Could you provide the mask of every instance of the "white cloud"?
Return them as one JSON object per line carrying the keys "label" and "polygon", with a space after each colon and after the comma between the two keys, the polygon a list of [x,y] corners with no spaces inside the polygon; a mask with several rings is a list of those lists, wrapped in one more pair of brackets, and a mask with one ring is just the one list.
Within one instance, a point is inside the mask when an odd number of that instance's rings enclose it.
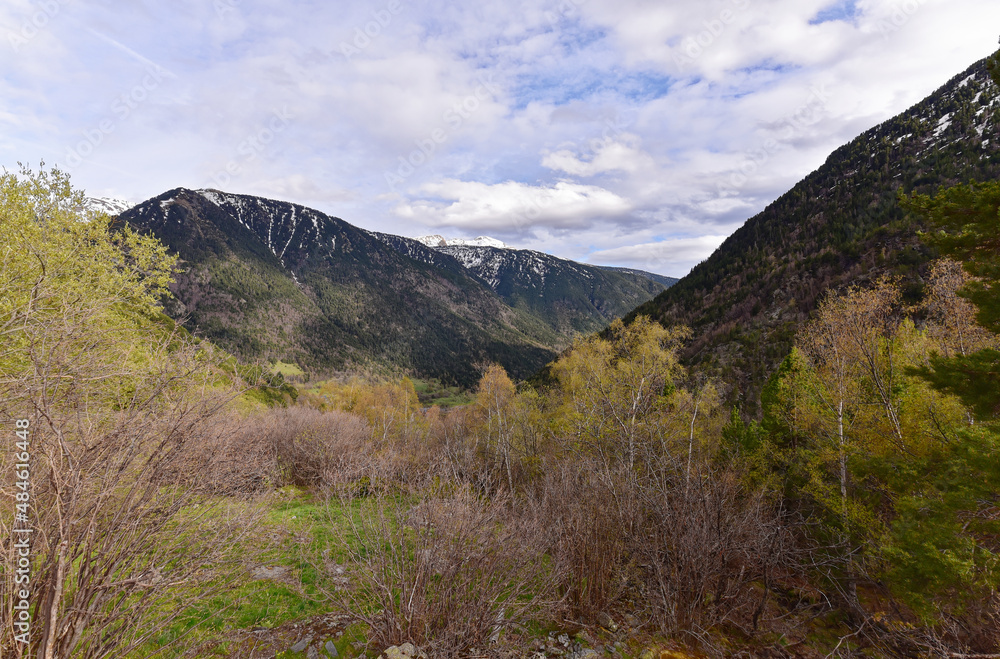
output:
{"label": "white cloud", "polygon": [[709,257],[715,249],[724,242],[727,236],[723,235],[704,235],[695,237],[666,239],[659,241],[595,251],[588,256],[587,261],[592,263],[617,265],[622,264],[653,272],[668,274],[675,273],[679,264],[689,268]]}
{"label": "white cloud", "polygon": [[561,149],[544,155],[542,165],[550,169],[561,171],[574,176],[591,177],[597,174],[619,171],[620,172],[632,173],[645,169],[651,169],[656,166],[651,156],[639,148],[638,136],[625,134],[616,140],[609,139],[595,139],[591,144],[594,148],[594,152],[589,154],[579,154],[569,149]]}
{"label": "white cloud", "polygon": [[[856,15],[815,25],[809,22],[830,0],[662,0],[536,0],[457,3],[440,0],[405,0],[386,22],[388,2],[328,4],[270,0],[171,3],[89,2],[10,0],[0,5],[0,59],[8,64],[0,81],[0,165],[64,161],[70,151],[93,136],[91,153],[71,171],[77,185],[134,199],[148,198],[172,187],[218,186],[219,171],[238,166],[225,187],[313,205],[367,228],[413,236],[419,226],[472,235],[493,231],[509,242],[573,258],[592,257],[681,275],[714,243],[822,163],[832,150],[918,101],[995,47],[1000,5],[994,0],[858,0]],[[123,115],[115,104],[148,76],[149,61],[171,72]],[[265,144],[251,145],[274,112],[287,106],[292,119]],[[398,173],[401,161],[413,163],[398,186],[388,187],[385,173]],[[367,29],[369,42],[348,57],[341,50]],[[108,119],[113,129],[97,138],[95,131]],[[816,87],[824,90],[822,105],[813,103]],[[38,18],[42,7],[58,9]]]}
{"label": "white cloud", "polygon": [[491,185],[478,182],[448,179],[439,183],[426,184],[420,191],[436,199],[420,199],[399,205],[396,210],[397,215],[408,220],[415,220],[429,226],[449,226],[475,231],[484,230],[520,230],[526,227],[569,229],[590,227],[598,219],[615,218],[627,214],[632,207],[629,201],[603,188],[561,181],[550,187],[529,185],[512,181]]}

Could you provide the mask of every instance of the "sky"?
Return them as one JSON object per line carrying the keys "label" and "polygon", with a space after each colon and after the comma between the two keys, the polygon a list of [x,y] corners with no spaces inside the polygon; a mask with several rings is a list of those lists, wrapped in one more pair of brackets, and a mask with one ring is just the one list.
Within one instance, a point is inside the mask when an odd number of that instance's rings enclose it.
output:
{"label": "sky", "polygon": [[835,148],[916,103],[998,46],[1000,2],[989,0],[487,0],[463,3],[434,0],[379,0],[335,3],[299,0],[4,0],[0,6],[0,165],[14,171],[19,163],[61,167],[91,196],[117,196],[136,203],[176,187],[208,188],[297,202],[364,228],[407,236],[495,237],[514,247],[533,249],[588,263],[631,267],[682,277],[743,223],[817,167]]}

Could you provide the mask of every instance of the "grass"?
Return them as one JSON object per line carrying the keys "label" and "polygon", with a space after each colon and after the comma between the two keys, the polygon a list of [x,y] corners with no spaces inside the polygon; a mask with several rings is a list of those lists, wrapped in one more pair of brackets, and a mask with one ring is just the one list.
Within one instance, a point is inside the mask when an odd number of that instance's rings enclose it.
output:
{"label": "grass", "polygon": [[[183,649],[193,644],[200,647],[198,657],[227,657],[239,655],[239,648],[233,647],[233,631],[263,628],[273,630],[279,627],[338,612],[322,595],[322,591],[335,589],[330,577],[313,563],[316,556],[344,565],[350,563],[350,553],[344,543],[348,542],[353,550],[364,549],[357,545],[353,528],[360,523],[365,512],[376,505],[386,505],[389,501],[379,497],[354,499],[345,504],[335,499],[328,502],[300,488],[289,486],[277,491],[264,502],[265,509],[259,526],[239,550],[245,551],[249,570],[254,564],[270,567],[282,566],[289,568],[287,582],[250,578],[249,574],[238,579],[236,585],[211,598],[186,608],[177,619],[134,653],[132,657],[156,656],[170,658],[183,656]],[[347,627],[342,636],[332,639],[341,657],[363,656],[352,644],[365,641],[364,625],[353,624]],[[286,651],[276,653],[278,657],[300,657],[304,654]],[[268,543],[263,553],[259,553],[260,542]]]}
{"label": "grass", "polygon": [[[320,595],[335,588],[330,575],[314,564],[315,557],[322,557],[348,567],[350,573],[351,552],[365,552],[353,530],[375,506],[388,506],[387,511],[399,503],[404,510],[411,501],[387,497],[358,498],[345,503],[334,499],[329,502],[299,488],[287,486],[268,496],[259,528],[248,543],[269,539],[264,555],[258,555],[254,546],[245,547],[248,558],[257,556],[255,563],[268,567],[281,566],[289,568],[287,583],[241,576],[236,586],[215,597],[187,608],[173,624],[132,655],[136,658],[150,656],[177,658],[183,656],[182,647],[198,646],[197,657],[227,657],[246,656],[248,634],[233,634],[261,628],[274,631],[272,656],[288,659],[299,659],[306,654],[289,650],[304,631],[304,621],[310,621],[310,629],[327,614],[340,613]],[[692,655],[669,648],[664,639],[642,633],[630,638],[594,629],[587,634],[577,634],[573,639],[585,647],[605,646],[617,640],[624,640],[615,656],[636,659],[689,659]],[[340,635],[320,633],[314,641],[333,641],[339,657],[376,657],[378,648],[363,650],[368,631],[364,624],[355,623],[339,629]],[[526,648],[529,639],[542,639],[565,632],[550,621],[528,621],[523,628]],[[175,648],[160,649],[179,639],[187,640]]]}
{"label": "grass", "polygon": [[306,375],[304,371],[294,363],[285,363],[279,360],[270,366],[271,371],[276,374],[280,374],[285,377],[298,377]]}
{"label": "grass", "polygon": [[471,404],[476,399],[472,393],[458,386],[446,386],[436,379],[425,380],[421,379],[413,379],[414,387],[421,404],[428,407],[436,405],[443,408],[453,407]]}

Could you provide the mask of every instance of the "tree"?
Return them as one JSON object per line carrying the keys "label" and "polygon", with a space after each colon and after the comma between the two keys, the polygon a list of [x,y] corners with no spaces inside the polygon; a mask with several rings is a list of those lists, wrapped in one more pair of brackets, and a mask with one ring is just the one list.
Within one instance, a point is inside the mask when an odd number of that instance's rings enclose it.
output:
{"label": "tree", "polygon": [[476,405],[485,419],[486,449],[493,453],[500,469],[506,475],[509,491],[514,492],[514,483],[513,466],[515,413],[517,402],[517,393],[516,388],[503,367],[497,364],[489,365],[478,383]]}
{"label": "tree", "polygon": [[[5,445],[16,422],[29,430],[29,469],[19,468],[29,485],[30,510],[24,513],[31,528],[30,567],[33,632],[27,644],[16,643],[11,611],[21,588],[14,588],[15,528],[23,528],[23,518],[15,526],[6,507],[0,514],[0,601],[0,644],[20,656],[89,658],[126,655],[154,636],[183,611],[183,603],[214,592],[205,582],[223,583],[232,557],[232,541],[247,532],[247,519],[234,518],[211,529],[206,522],[216,507],[208,504],[198,514],[189,509],[190,493],[170,486],[171,465],[188,457],[210,418],[234,396],[230,375],[210,365],[217,360],[209,346],[200,346],[179,333],[158,307],[176,262],[156,240],[113,225],[108,216],[81,211],[82,194],[72,190],[68,178],[59,171],[23,171],[0,176],[0,376],[0,420],[5,436],[0,466],[4,474],[14,473],[14,453]],[[16,493],[6,478],[0,485],[0,502],[13,502]]]}
{"label": "tree", "polygon": [[[941,190],[933,197],[917,194],[908,197],[901,193],[901,204],[908,210],[922,216],[933,229],[922,237],[946,256],[961,262],[964,269],[971,277],[958,293],[977,308],[976,317],[981,326],[994,333],[1000,332],[1000,236],[996,230],[1000,215],[1000,182],[993,181],[957,186]],[[1000,418],[1000,351],[988,346],[969,354],[936,357],[919,373],[939,390],[959,395],[983,421]],[[988,69],[995,83],[1000,85],[1000,50],[987,60]]]}
{"label": "tree", "polygon": [[684,424],[676,415],[680,395],[676,384],[685,375],[677,357],[677,349],[690,332],[685,328],[667,329],[641,315],[627,326],[618,319],[608,328],[608,339],[594,337],[579,341],[552,367],[563,396],[563,420],[567,432],[583,450],[598,456],[608,478],[618,471],[634,479],[646,450],[673,452],[663,444],[667,437],[689,437],[698,405],[709,392],[707,388],[691,399],[692,424]]}

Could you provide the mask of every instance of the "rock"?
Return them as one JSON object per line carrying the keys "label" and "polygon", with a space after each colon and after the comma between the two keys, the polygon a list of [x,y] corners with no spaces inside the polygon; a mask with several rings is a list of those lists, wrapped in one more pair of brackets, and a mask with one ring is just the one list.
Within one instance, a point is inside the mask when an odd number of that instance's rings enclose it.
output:
{"label": "rock", "polygon": [[566,634],[562,634],[558,636],[558,642],[562,644],[565,648],[570,646],[570,637]]}
{"label": "rock", "polygon": [[600,656],[598,652],[592,649],[584,648],[567,656],[573,659],[594,659]]}
{"label": "rock", "polygon": [[423,652],[418,650],[412,643],[407,642],[399,646],[391,646],[383,651],[384,659],[427,659],[427,655]]}
{"label": "rock", "polygon": [[251,573],[252,580],[274,580],[276,581],[284,579],[290,574],[290,568],[285,566],[260,566],[253,569]]}
{"label": "rock", "polygon": [[310,635],[300,640],[290,648],[291,652],[299,653],[304,651],[308,647],[312,640],[312,636]]}
{"label": "rock", "polygon": [[618,631],[618,625],[612,617],[606,613],[601,613],[599,617],[599,624],[606,629],[612,632]]}
{"label": "rock", "polygon": [[319,653],[315,646],[309,646],[307,653],[307,659],[319,659]]}
{"label": "rock", "polygon": [[330,657],[338,657],[338,652],[336,647],[332,640],[328,640],[325,645],[325,649]]}

